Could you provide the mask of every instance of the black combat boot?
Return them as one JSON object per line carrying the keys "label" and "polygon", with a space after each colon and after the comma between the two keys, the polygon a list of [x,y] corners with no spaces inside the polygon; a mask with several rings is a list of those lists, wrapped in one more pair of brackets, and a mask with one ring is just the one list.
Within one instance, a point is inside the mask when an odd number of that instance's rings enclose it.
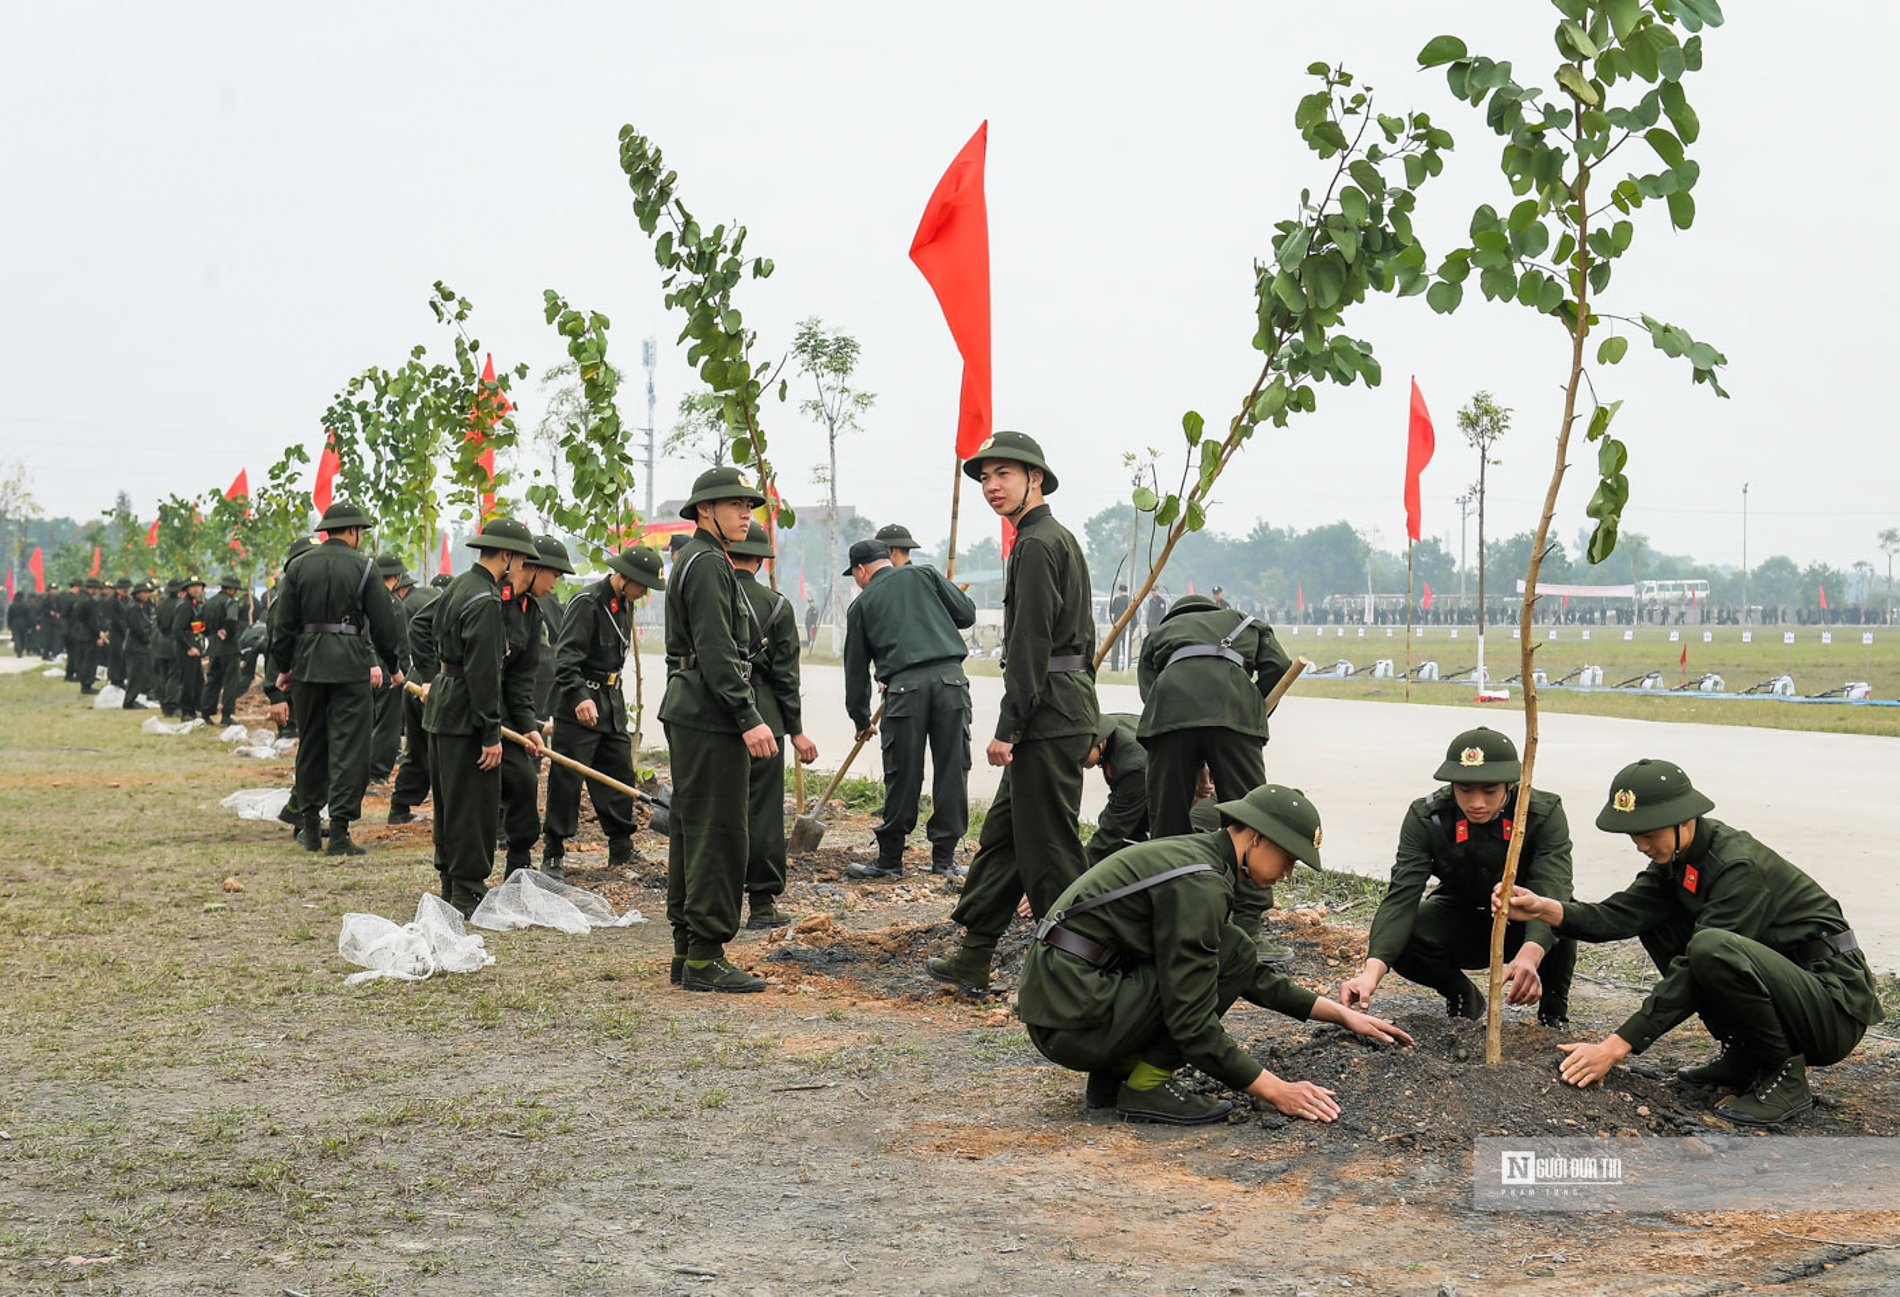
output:
{"label": "black combat boot", "polygon": [[555,881],[565,881],[564,866],[565,860],[564,843],[563,839],[553,836],[544,837],[540,869],[544,876]]}
{"label": "black combat boot", "polygon": [[350,835],[350,821],[334,818],[330,821],[330,840],[325,850],[327,855],[335,857],[351,857],[366,855],[366,849],[353,841]]}
{"label": "black combat boot", "polygon": [[533,863],[531,848],[510,846],[506,851],[504,880],[521,870],[531,868]]}
{"label": "black combat boot", "polygon": [[315,853],[323,849],[323,832],[320,814],[316,812],[305,812],[296,838],[306,851]]}
{"label": "black combat boot", "polygon": [[905,872],[901,843],[892,849],[880,844],[876,855],[870,859],[854,862],[847,866],[846,875],[853,879],[868,881],[886,880],[901,877]]}

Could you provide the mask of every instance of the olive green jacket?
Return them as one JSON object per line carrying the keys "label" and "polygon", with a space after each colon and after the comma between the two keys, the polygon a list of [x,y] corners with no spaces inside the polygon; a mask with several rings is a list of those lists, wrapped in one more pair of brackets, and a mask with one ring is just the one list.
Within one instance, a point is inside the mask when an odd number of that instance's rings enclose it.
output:
{"label": "olive green jacket", "polygon": [[504,624],[507,640],[504,658],[502,691],[504,723],[520,733],[539,728],[541,720],[538,692],[541,656],[547,637],[545,621],[539,601],[530,596],[513,592],[510,587],[503,587]]}
{"label": "olive green jacket", "polygon": [[209,657],[216,658],[236,657],[239,653],[239,641],[248,620],[246,598],[241,594],[233,597],[221,589],[208,598],[202,609],[202,617],[205,623]]}
{"label": "olive green jacket", "polygon": [[665,592],[665,640],[668,674],[658,718],[665,724],[718,733],[742,733],[763,723],[749,682],[744,647],[751,618],[732,565],[722,546],[702,527],[679,553]]}
{"label": "olive green jacket", "polygon": [[[1263,1069],[1223,1028],[1218,1011],[1219,956],[1235,894],[1236,863],[1229,834],[1219,831],[1158,839],[1128,846],[1088,870],[1055,901],[1052,917],[1077,902],[1184,865],[1206,863],[1213,869],[1174,879],[1076,916],[1063,925],[1119,956],[1119,968],[1107,971],[1039,941],[1031,945],[1022,976],[1016,1011],[1025,1024],[1081,1031],[1109,1020],[1128,968],[1152,964],[1161,1012],[1159,1025],[1194,1066],[1235,1089],[1245,1089]],[[1309,1017],[1318,996],[1262,964],[1244,998],[1301,1020]]]}
{"label": "olive green jacket", "polygon": [[[1808,941],[1849,928],[1838,902],[1809,876],[1746,833],[1704,816],[1698,820],[1692,844],[1674,863],[1648,865],[1624,890],[1596,903],[1566,902],[1560,934],[1597,943],[1638,936],[1687,915],[1696,929],[1722,930],[1760,943],[1803,963],[1798,951]],[[1697,1010],[1684,940],[1669,962],[1659,983],[1617,1032],[1638,1054]],[[1837,1007],[1861,1024],[1875,1025],[1884,1017],[1865,955],[1857,950],[1804,966],[1816,974]]]}
{"label": "olive green jacket", "polygon": [[742,569],[734,569],[750,615],[745,643],[755,702],[761,716],[776,737],[803,733],[800,672],[801,639],[796,616],[788,598],[758,580],[756,574]]}
{"label": "olive green jacket", "polygon": [[[1470,824],[1460,813],[1451,787],[1445,784],[1430,795],[1414,801],[1405,814],[1387,893],[1374,917],[1369,934],[1368,954],[1390,966],[1402,955],[1410,941],[1419,903],[1432,879],[1440,880],[1437,894],[1469,907],[1478,921],[1489,923],[1491,892],[1501,880],[1511,837],[1520,827],[1515,790],[1499,814],[1486,824]],[[1520,858],[1517,884],[1544,896],[1567,902],[1572,893],[1572,841],[1561,799],[1555,793],[1533,789],[1526,840]],[[1533,921],[1526,925],[1525,939],[1548,951],[1555,941],[1548,924]]]}
{"label": "olive green jacket", "polygon": [[403,631],[399,664],[405,675],[421,683],[434,677],[418,675],[415,641],[419,632],[429,624],[424,611],[439,598],[442,592],[432,587],[417,585],[396,600]]}
{"label": "olive green jacket", "polygon": [[128,653],[147,655],[151,654],[155,635],[155,608],[150,601],[140,601],[135,598],[129,602],[125,612],[126,636],[126,649]]}
{"label": "olive green jacket", "polygon": [[426,612],[432,621],[436,671],[424,709],[423,727],[430,734],[475,735],[483,746],[498,746],[503,718],[503,665],[508,646],[499,584],[487,569],[478,564],[458,576]]}
{"label": "olive green jacket", "polygon": [[553,712],[562,721],[580,725],[574,711],[584,700],[596,703],[597,719],[590,729],[610,733],[625,732],[628,721],[624,682],[620,678],[630,655],[634,603],[623,595],[616,595],[605,577],[585,587],[566,606],[556,654],[557,703]]}
{"label": "olive green jacket", "polygon": [[[1262,700],[1286,672],[1290,661],[1270,626],[1256,619],[1234,634],[1246,618],[1235,610],[1218,608],[1209,597],[1189,596],[1177,601],[1159,627],[1150,633],[1142,647],[1138,663],[1138,683],[1144,706],[1139,733],[1144,738],[1181,729],[1219,727],[1266,741],[1269,731]],[[1183,649],[1218,645],[1229,635],[1234,635],[1230,650],[1240,656],[1242,665],[1222,656],[1189,656],[1168,664],[1171,656]]]}
{"label": "olive green jacket", "polygon": [[[1045,503],[1025,513],[1005,568],[1004,655],[1004,692],[994,737],[1003,742],[1014,743],[1095,733],[1098,716],[1092,661],[1095,645],[1091,585],[1085,555],[1069,530],[1056,521]],[[1051,672],[1051,657],[1072,655],[1086,659],[1083,670]]]}
{"label": "olive green jacket", "polygon": [[175,652],[175,645],[172,633],[172,620],[176,613],[177,606],[181,601],[180,595],[159,595],[154,601],[154,637],[151,650],[154,656],[160,658],[171,658]]}
{"label": "olive green jacket", "polygon": [[910,668],[937,663],[962,663],[968,650],[959,630],[975,624],[975,606],[967,595],[929,565],[915,564],[879,569],[847,609],[843,662],[846,711],[859,732],[871,724],[871,678],[886,682]]}
{"label": "olive green jacket", "polygon": [[[387,671],[396,669],[402,630],[394,599],[377,574],[375,557],[363,554],[334,538],[303,553],[285,572],[280,582],[269,656],[279,671],[289,671],[297,682],[325,684],[368,683],[370,669],[380,661]],[[346,625],[354,628],[355,634],[305,629],[317,625]]]}

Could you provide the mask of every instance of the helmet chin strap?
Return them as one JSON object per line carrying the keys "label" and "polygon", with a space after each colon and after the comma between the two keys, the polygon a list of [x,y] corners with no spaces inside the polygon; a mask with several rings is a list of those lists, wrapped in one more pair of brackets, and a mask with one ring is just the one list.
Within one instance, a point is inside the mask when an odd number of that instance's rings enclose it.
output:
{"label": "helmet chin strap", "polygon": [[1679,823],[1673,828],[1674,838],[1674,845],[1671,860],[1672,863],[1681,857],[1681,824]]}

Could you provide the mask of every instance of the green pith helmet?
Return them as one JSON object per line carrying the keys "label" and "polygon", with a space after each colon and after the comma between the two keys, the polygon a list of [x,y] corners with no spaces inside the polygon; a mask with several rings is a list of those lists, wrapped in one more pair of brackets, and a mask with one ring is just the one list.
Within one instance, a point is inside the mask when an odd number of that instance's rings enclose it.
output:
{"label": "green pith helmet", "polygon": [[430,584],[433,588],[440,589],[445,589],[453,582],[453,577],[446,573],[440,573],[431,579]]}
{"label": "green pith helmet", "polygon": [[565,575],[573,575],[575,571],[566,545],[556,537],[546,534],[533,538],[538,552],[537,565]]}
{"label": "green pith helmet", "polygon": [[288,548],[284,561],[284,567],[288,568],[291,561],[315,548],[315,544],[309,537],[298,537]]}
{"label": "green pith helmet", "polygon": [[607,565],[624,578],[646,589],[664,592],[666,585],[663,572],[663,560],[657,551],[645,546],[629,546],[617,554],[610,554],[605,560]]}
{"label": "green pith helmet", "polygon": [[417,578],[404,567],[396,576],[395,591],[399,593],[413,587],[417,584]]}
{"label": "green pith helmet", "polygon": [[1190,594],[1182,596],[1169,605],[1162,619],[1164,623],[1177,614],[1219,611],[1219,607],[1211,597],[1198,594]]}
{"label": "green pith helmet", "polygon": [[900,524],[890,524],[877,529],[874,538],[885,543],[890,549],[910,551],[921,547],[911,535],[906,527]]}
{"label": "green pith helmet", "polygon": [[1225,822],[1234,822],[1257,831],[1300,861],[1316,869],[1322,869],[1320,854],[1322,835],[1319,813],[1301,790],[1265,783],[1237,800],[1218,803],[1214,808]]}
{"label": "green pith helmet", "polygon": [[157,593],[157,586],[151,579],[145,579],[132,587],[133,595]]}
{"label": "green pith helmet", "polygon": [[314,530],[321,532],[333,532],[353,527],[374,528],[375,522],[353,502],[346,499],[336,499],[323,514]]}
{"label": "green pith helmet", "polygon": [[1041,469],[1043,474],[1042,492],[1045,496],[1055,493],[1058,483],[1056,475],[1049,466],[1038,443],[1025,433],[1004,430],[997,432],[980,444],[975,453],[963,465],[963,472],[973,480],[980,480],[981,466],[984,461],[992,459],[1012,460],[1025,466]]}
{"label": "green pith helmet", "polygon": [[228,571],[220,575],[219,582],[219,588],[227,590],[237,590],[242,588],[243,584],[241,579],[236,573]]}
{"label": "green pith helmet", "polygon": [[114,583],[114,588],[120,590],[130,590],[134,588],[134,582],[129,578],[122,577],[117,579]]}
{"label": "green pith helmet", "polygon": [[497,517],[489,520],[480,531],[465,542],[468,547],[480,550],[502,550],[522,555],[535,562],[539,562],[539,552],[531,534],[525,525],[511,518]]}
{"label": "green pith helmet", "polygon": [[1680,766],[1658,759],[1643,759],[1624,767],[1614,778],[1605,804],[1595,820],[1598,829],[1616,833],[1644,833],[1685,823],[1714,809],[1714,802],[1697,790]]}
{"label": "green pith helmet", "polygon": [[386,578],[400,575],[404,568],[404,562],[399,556],[385,553],[377,557],[376,560],[379,576]]}
{"label": "green pith helmet", "polygon": [[206,584],[203,578],[195,576],[181,577],[180,590],[188,590],[194,587],[202,589]]}
{"label": "green pith helmet", "polygon": [[759,522],[755,521],[750,524],[746,537],[742,541],[728,545],[728,554],[740,557],[754,557],[762,559],[774,558],[774,551],[764,528]]}
{"label": "green pith helmet", "polygon": [[166,581],[164,589],[167,596],[176,596],[184,587],[184,581],[180,578],[171,578]]}
{"label": "green pith helmet", "polygon": [[1516,747],[1508,736],[1484,726],[1461,732],[1450,742],[1444,760],[1435,772],[1434,779],[1455,784],[1512,784],[1521,780],[1522,768]]}
{"label": "green pith helmet", "polygon": [[688,521],[697,520],[696,508],[700,504],[729,499],[745,499],[754,508],[765,505],[765,497],[747,481],[738,467],[722,466],[707,470],[694,481],[692,494],[682,503],[679,516]]}
{"label": "green pith helmet", "polygon": [[103,590],[105,587],[104,582],[98,577],[88,578],[85,582],[85,588],[88,590]]}

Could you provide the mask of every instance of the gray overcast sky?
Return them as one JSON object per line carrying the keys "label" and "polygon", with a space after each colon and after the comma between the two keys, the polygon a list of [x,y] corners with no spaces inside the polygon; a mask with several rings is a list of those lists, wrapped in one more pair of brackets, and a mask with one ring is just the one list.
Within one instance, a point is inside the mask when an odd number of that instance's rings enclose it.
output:
{"label": "gray overcast sky", "polygon": [[[1551,9],[1530,0],[1292,4],[885,3],[209,5],[7,6],[0,87],[0,348],[8,373],[0,455],[24,458],[49,512],[92,516],[123,486],[147,515],[162,495],[224,486],[241,465],[259,474],[292,439],[315,445],[326,400],[348,375],[443,337],[423,304],[436,277],[475,300],[479,336],[501,362],[546,367],[562,354],[540,311],[544,287],[611,315],[617,361],[637,370],[642,336],[662,339],[661,421],[691,383],[616,161],[615,131],[629,121],[660,143],[702,219],[741,218],[778,273],[739,299],[774,356],[799,318],[816,313],[863,340],[862,381],[880,400],[841,475],[842,497],[929,537],[946,531],[959,363],[932,295],[905,255],[925,197],[960,144],[988,117],[997,422],[1038,435],[1063,476],[1057,508],[1073,522],[1125,493],[1119,452],[1153,444],[1173,455],[1184,408],[1223,423],[1253,375],[1250,267],[1302,185],[1322,178],[1289,124],[1310,60],[1337,59],[1376,86],[1383,109],[1428,108],[1460,141],[1444,176],[1423,191],[1420,226],[1435,257],[1460,234],[1476,202],[1503,202],[1495,136],[1412,58],[1429,36],[1450,30],[1549,85]],[[1796,22],[1787,8],[1734,3],[1689,91],[1704,121],[1696,229],[1678,237],[1650,210],[1605,309],[1650,311],[1718,345],[1730,359],[1725,403],[1645,346],[1599,384],[1633,450],[1631,527],[1664,549],[1731,564],[1741,559],[1740,485],[1751,480],[1749,556],[1880,562],[1873,534],[1900,521],[1890,382],[1896,261],[1853,252],[1895,205],[1893,172],[1868,149],[1868,123],[1883,121],[1899,18],[1890,4],[1859,0]],[[1416,300],[1374,303],[1350,324],[1375,343],[1387,380],[1378,391],[1322,389],[1320,413],[1258,440],[1224,480],[1211,522],[1221,531],[1352,519],[1399,545],[1407,375],[1417,373],[1440,432],[1425,484],[1425,528],[1457,545],[1456,496],[1475,473],[1452,416],[1477,387],[1518,411],[1491,488],[1495,531],[1529,528],[1546,476],[1567,347],[1556,326],[1473,294],[1449,321]],[[800,501],[822,439],[787,407],[768,412],[789,500]],[[1557,534],[1574,538],[1594,478],[1579,470],[1565,493]],[[695,466],[660,468],[659,494],[681,493]],[[518,393],[528,421],[538,407],[532,382]]]}

